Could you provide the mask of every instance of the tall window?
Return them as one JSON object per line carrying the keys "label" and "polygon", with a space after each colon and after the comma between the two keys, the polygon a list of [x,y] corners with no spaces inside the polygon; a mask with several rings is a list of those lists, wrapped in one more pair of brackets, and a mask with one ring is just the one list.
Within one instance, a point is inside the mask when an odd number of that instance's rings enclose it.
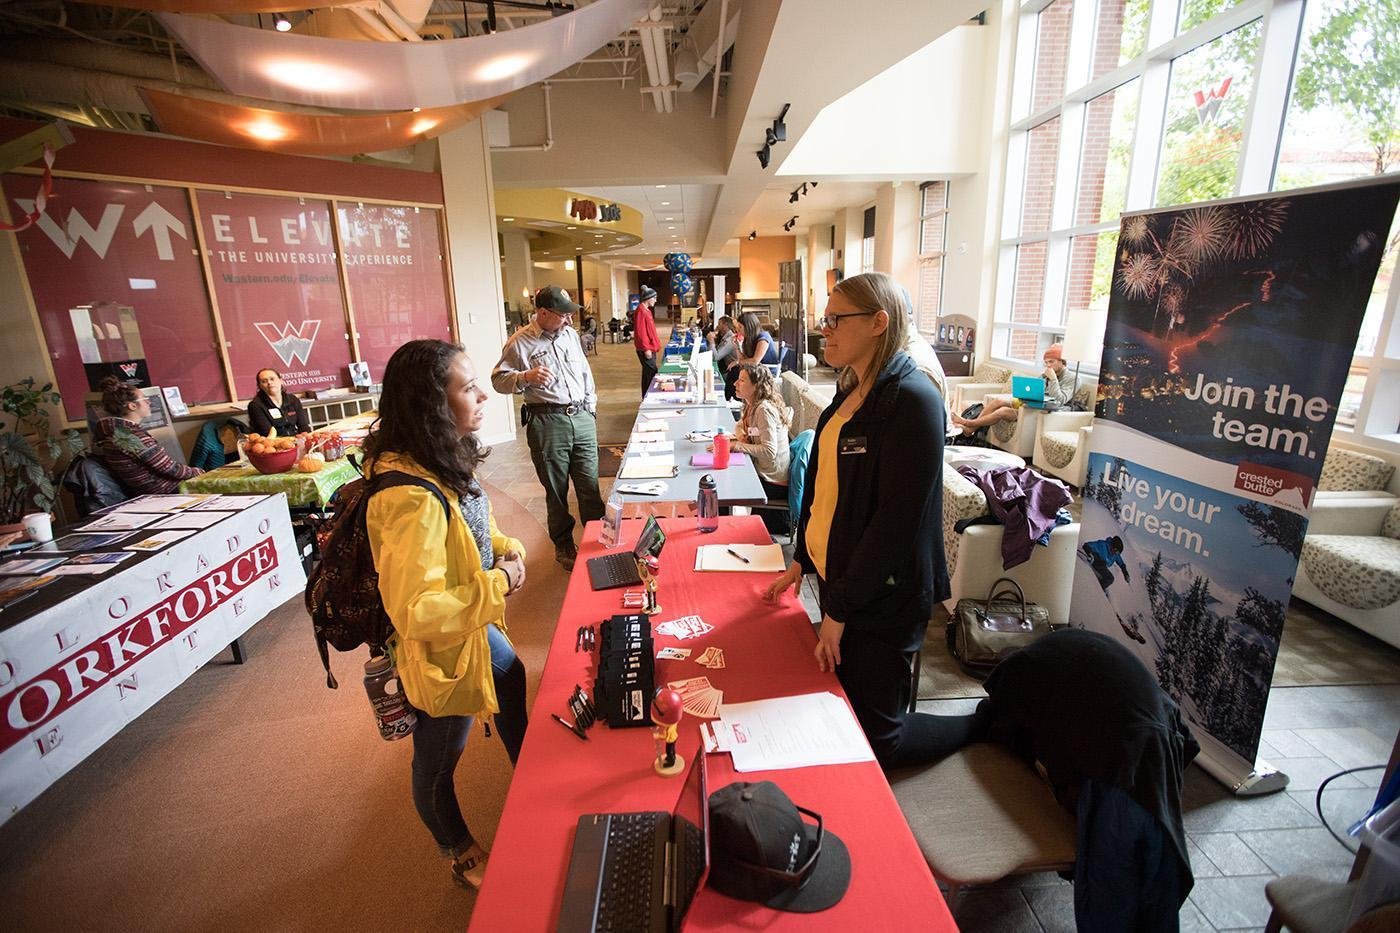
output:
{"label": "tall window", "polygon": [[875,261],[875,242],[876,208],[872,206],[865,210],[863,216],[863,230],[861,268],[861,273],[873,272]]}
{"label": "tall window", "polygon": [[924,182],[920,190],[920,210],[918,240],[918,289],[915,308],[919,330],[925,335],[932,337],[937,332],[937,320],[941,312],[941,305],[948,205],[947,181]]}
{"label": "tall window", "polygon": [[[1062,337],[1069,314],[1107,306],[1121,213],[1400,171],[1400,94],[1393,79],[1400,40],[1400,3],[1346,0],[1026,0],[1020,11],[992,348],[994,357],[1035,366],[1046,346]],[[1400,328],[1394,324],[1400,288],[1392,288],[1400,239],[1399,224],[1395,225],[1361,333],[1338,424],[1400,446]]]}

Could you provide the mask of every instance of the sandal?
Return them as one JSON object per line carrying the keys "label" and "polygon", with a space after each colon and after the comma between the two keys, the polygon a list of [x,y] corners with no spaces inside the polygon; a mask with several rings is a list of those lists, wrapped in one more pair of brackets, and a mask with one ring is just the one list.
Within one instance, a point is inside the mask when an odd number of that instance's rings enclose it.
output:
{"label": "sandal", "polygon": [[465,852],[450,861],[450,869],[457,883],[471,890],[479,890],[483,882],[489,853],[474,842],[471,847]]}

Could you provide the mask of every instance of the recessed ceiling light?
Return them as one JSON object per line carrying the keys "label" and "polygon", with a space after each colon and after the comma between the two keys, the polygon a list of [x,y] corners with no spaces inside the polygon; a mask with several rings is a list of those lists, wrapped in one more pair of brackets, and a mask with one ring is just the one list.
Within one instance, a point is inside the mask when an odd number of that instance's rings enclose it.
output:
{"label": "recessed ceiling light", "polygon": [[659,185],[654,186],[659,189],[663,189],[667,187],[667,186],[663,184],[659,184]]}
{"label": "recessed ceiling light", "polygon": [[516,221],[514,217],[503,217],[502,220],[504,222],[512,222]]}
{"label": "recessed ceiling light", "polygon": [[267,78],[281,85],[306,90],[354,90],[365,86],[369,80],[359,71],[315,61],[291,58],[272,61],[262,66],[260,70]]}
{"label": "recessed ceiling light", "polygon": [[670,206],[670,202],[661,202],[661,206]]}
{"label": "recessed ceiling light", "polygon": [[246,134],[257,139],[272,141],[281,140],[290,135],[289,130],[267,119],[260,119],[259,121],[245,124],[243,128]]}
{"label": "recessed ceiling light", "polygon": [[574,225],[570,225],[566,227],[566,229],[571,230],[577,229],[578,228]]}
{"label": "recessed ceiling light", "polygon": [[476,78],[485,81],[497,81],[508,78],[529,67],[533,62],[533,57],[525,54],[518,54],[505,56],[489,62],[476,70]]}
{"label": "recessed ceiling light", "polygon": [[667,221],[673,221],[674,219],[674,217],[668,217],[664,219]]}

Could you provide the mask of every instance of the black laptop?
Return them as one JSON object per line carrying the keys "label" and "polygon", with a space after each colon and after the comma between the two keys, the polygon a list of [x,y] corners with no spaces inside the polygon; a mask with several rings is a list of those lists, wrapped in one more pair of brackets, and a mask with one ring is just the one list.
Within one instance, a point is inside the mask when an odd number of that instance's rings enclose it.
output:
{"label": "black laptop", "polygon": [[638,559],[645,555],[659,557],[667,537],[655,517],[649,516],[633,550],[589,559],[587,565],[591,586],[594,591],[641,584],[636,564]]}
{"label": "black laptop", "polygon": [[625,931],[629,933],[677,933],[694,896],[704,883],[709,867],[708,781],[704,753],[698,748],[674,812],[600,813],[583,815],[578,822],[557,929],[561,933],[591,933],[595,931]]}

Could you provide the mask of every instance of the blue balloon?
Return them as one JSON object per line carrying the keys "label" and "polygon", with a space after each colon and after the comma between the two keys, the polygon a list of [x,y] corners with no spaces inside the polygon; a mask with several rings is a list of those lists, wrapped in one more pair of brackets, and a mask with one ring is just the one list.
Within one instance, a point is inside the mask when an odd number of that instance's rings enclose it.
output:
{"label": "blue balloon", "polygon": [[694,284],[690,277],[683,272],[674,272],[670,279],[673,291],[680,297],[688,296],[694,289]]}

